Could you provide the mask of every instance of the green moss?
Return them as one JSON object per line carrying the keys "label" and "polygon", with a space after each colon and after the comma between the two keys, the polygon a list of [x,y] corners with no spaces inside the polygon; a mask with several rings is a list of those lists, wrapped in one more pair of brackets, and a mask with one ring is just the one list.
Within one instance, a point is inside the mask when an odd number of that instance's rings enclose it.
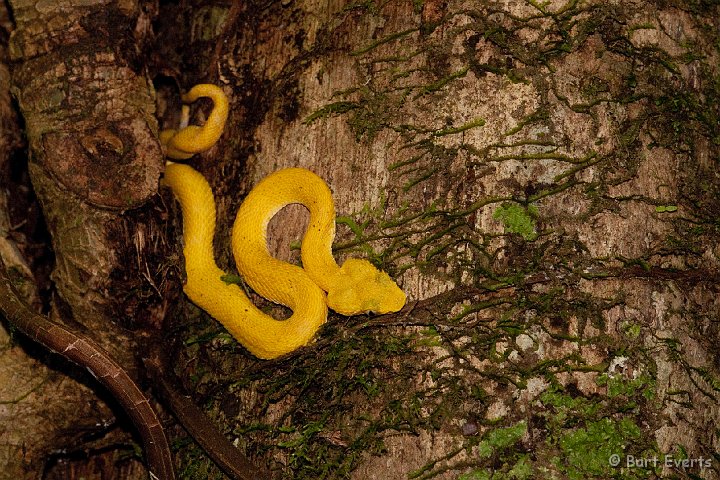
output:
{"label": "green moss", "polygon": [[366,46],[358,49],[350,53],[351,56],[357,56],[365,54],[386,43],[394,41],[402,38],[408,35],[417,31],[417,28],[408,29],[390,34],[384,37],[372,42]]}
{"label": "green moss", "polygon": [[525,421],[517,423],[515,426],[493,430],[486,435],[484,440],[478,446],[478,454],[482,457],[489,457],[495,453],[503,450],[514,445],[524,436],[527,431],[527,425]]}
{"label": "green moss", "polygon": [[381,268],[385,262],[385,258],[388,253],[387,249],[376,250],[373,246],[373,242],[388,238],[383,232],[387,222],[386,198],[384,192],[380,192],[376,197],[378,201],[373,205],[366,202],[361,210],[345,215],[336,216],[336,225],[348,227],[354,238],[333,245],[333,252],[355,252],[359,251],[364,258]]}
{"label": "green moss", "polygon": [[656,26],[651,23],[647,22],[644,23],[632,25],[628,27],[628,33],[632,34],[634,32],[640,30],[655,30]]}
{"label": "green moss", "polygon": [[505,227],[506,232],[518,234],[528,241],[532,241],[536,239],[538,235],[536,231],[535,219],[538,213],[537,208],[532,205],[525,207],[518,204],[505,203],[496,209],[493,215],[494,218],[502,221]]}
{"label": "green moss", "polygon": [[420,478],[427,479],[434,478],[446,470],[438,465],[463,452],[470,456],[483,462],[495,460],[502,457],[503,463],[499,466],[495,461],[492,468],[479,467],[456,476],[457,480],[482,479],[523,479],[532,478],[534,468],[527,454],[518,453],[517,445],[523,438],[527,432],[527,425],[526,421],[521,421],[512,426],[495,428],[486,433],[480,441],[470,440],[473,445],[465,449],[458,449],[416,471],[409,473],[408,478]]}
{"label": "green moss", "polygon": [[619,375],[615,376],[610,376],[606,374],[601,375],[597,378],[596,383],[601,386],[606,386],[608,397],[612,398],[620,396],[627,398],[631,397],[638,393],[642,393],[645,398],[653,398],[655,394],[656,386],[655,380],[649,375],[644,373],[635,378],[629,379]]}
{"label": "green moss", "polygon": [[469,473],[463,474],[457,477],[457,480],[491,480],[492,478],[491,473],[483,469],[479,469]]}
{"label": "green moss", "polygon": [[533,478],[534,468],[533,470],[531,459],[530,461],[529,455],[523,455],[516,463],[513,467],[508,473],[508,478],[512,479],[523,480]]}
{"label": "green moss", "polygon": [[455,134],[460,133],[473,128],[483,126],[486,124],[485,120],[481,118],[477,118],[460,126],[460,127],[447,128],[434,132],[433,136],[437,137]]}
{"label": "green moss", "polygon": [[641,325],[634,323],[628,323],[623,325],[623,332],[630,338],[635,339],[639,338],[642,331]]}
{"label": "green moss", "polygon": [[188,436],[181,439],[175,439],[172,446],[173,451],[182,458],[181,467],[178,472],[178,478],[181,480],[222,480],[226,477],[218,468],[192,440]]}
{"label": "green moss", "polygon": [[615,471],[615,467],[611,466],[609,460],[613,454],[622,455],[627,443],[631,443],[640,437],[640,429],[632,420],[625,418],[615,421],[608,418],[604,418],[597,421],[587,423],[584,427],[576,429],[562,436],[559,441],[559,446],[563,454],[562,460],[556,460],[557,467],[566,472],[568,478],[581,480],[593,477],[609,478]]}
{"label": "green moss", "polygon": [[676,212],[679,208],[675,205],[657,205],[654,210],[658,213],[667,213]]}
{"label": "green moss", "polygon": [[345,113],[360,107],[359,103],[346,101],[340,101],[336,102],[333,102],[318,109],[303,120],[304,124],[308,125],[316,121],[316,120],[326,118],[335,115]]}
{"label": "green moss", "polygon": [[435,326],[424,329],[419,332],[419,337],[416,343],[418,347],[422,346],[427,347],[437,347],[442,345],[442,340]]}
{"label": "green moss", "polygon": [[229,9],[217,6],[208,6],[199,8],[193,17],[192,41],[210,41],[221,34],[229,13]]}
{"label": "green moss", "polygon": [[470,69],[469,65],[461,69],[422,87],[419,91],[414,98],[416,99],[423,95],[435,92],[440,90],[454,80],[464,77]]}

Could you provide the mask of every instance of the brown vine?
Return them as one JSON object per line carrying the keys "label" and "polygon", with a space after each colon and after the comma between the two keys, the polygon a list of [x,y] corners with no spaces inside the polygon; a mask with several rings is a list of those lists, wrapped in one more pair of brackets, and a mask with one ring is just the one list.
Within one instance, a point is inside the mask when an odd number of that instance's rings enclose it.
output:
{"label": "brown vine", "polygon": [[4,264],[0,258],[0,311],[11,324],[26,336],[53,352],[86,369],[105,387],[120,404],[128,415],[140,434],[144,446],[151,479],[174,480],[175,476],[173,460],[163,428],[157,415],[144,394],[121,366],[94,341],[44,317],[32,311],[20,297],[12,282]]}

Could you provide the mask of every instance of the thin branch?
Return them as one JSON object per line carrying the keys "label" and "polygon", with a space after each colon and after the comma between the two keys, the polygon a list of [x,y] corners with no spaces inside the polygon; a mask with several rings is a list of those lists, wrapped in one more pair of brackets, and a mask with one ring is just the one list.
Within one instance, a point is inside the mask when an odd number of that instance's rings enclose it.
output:
{"label": "thin branch", "polygon": [[153,380],[154,385],[179,422],[223,472],[234,480],[266,480],[271,478],[270,472],[257,466],[237,449],[211,422],[204,412],[199,408],[185,395],[181,393],[178,380],[164,355],[156,347],[149,358],[142,358],[150,376]]}
{"label": "thin branch", "polygon": [[10,323],[26,336],[53,352],[86,369],[105,387],[121,405],[132,421],[142,438],[151,479],[164,480],[174,480],[175,476],[173,460],[162,425],[147,398],[123,368],[106,352],[92,340],[44,317],[32,311],[21,298],[10,279],[4,264],[0,258],[0,310]]}

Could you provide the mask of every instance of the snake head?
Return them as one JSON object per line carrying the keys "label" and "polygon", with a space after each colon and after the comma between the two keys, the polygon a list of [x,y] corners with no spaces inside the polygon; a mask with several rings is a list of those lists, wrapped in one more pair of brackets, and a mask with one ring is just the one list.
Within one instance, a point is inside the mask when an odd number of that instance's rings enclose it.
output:
{"label": "snake head", "polygon": [[379,270],[366,260],[356,259],[347,259],[333,280],[333,287],[328,291],[327,302],[329,307],[340,314],[347,316],[370,312],[381,314],[399,311],[405,305],[406,295],[390,277],[387,273]]}

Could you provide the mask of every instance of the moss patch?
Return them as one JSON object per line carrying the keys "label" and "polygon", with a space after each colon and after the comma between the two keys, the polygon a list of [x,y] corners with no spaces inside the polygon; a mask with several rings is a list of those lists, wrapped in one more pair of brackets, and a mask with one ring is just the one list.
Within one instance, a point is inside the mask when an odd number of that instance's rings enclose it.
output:
{"label": "moss patch", "polygon": [[537,218],[538,212],[537,208],[531,204],[527,207],[517,204],[505,203],[496,209],[492,217],[503,222],[506,232],[518,234],[524,239],[528,241],[534,241],[537,237],[535,218]]}

